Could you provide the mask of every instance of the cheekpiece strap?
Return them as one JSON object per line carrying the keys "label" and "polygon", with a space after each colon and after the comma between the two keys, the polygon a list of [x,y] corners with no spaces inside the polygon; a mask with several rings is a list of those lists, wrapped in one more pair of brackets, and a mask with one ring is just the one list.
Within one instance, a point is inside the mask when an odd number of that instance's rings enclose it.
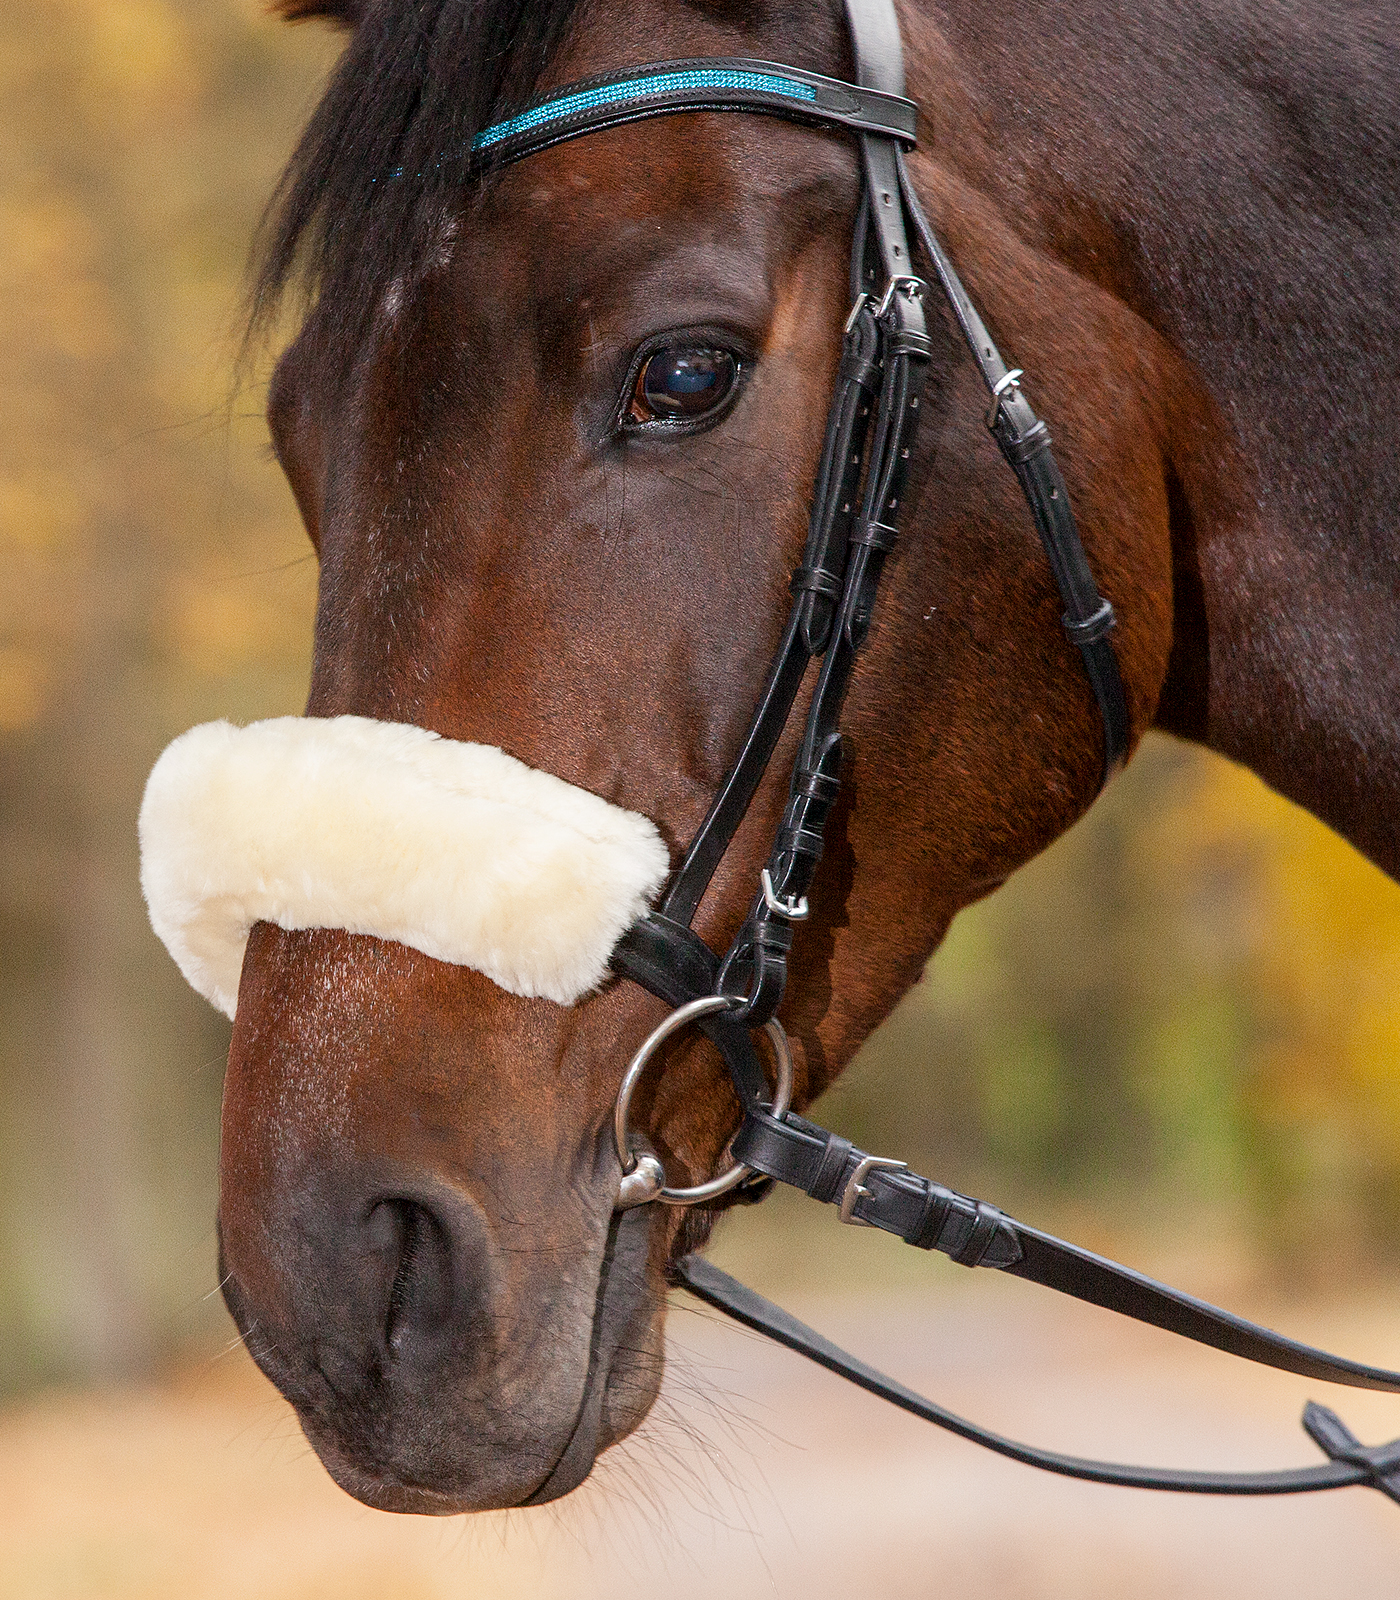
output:
{"label": "cheekpiece strap", "polygon": [[913,146],[916,134],[917,106],[904,97],[854,85],[785,65],[745,58],[703,58],[650,64],[581,80],[541,100],[517,115],[483,130],[472,140],[471,165],[478,170],[507,164],[581,134],[651,117],[693,111],[736,111],[765,114],[810,125],[839,127]]}

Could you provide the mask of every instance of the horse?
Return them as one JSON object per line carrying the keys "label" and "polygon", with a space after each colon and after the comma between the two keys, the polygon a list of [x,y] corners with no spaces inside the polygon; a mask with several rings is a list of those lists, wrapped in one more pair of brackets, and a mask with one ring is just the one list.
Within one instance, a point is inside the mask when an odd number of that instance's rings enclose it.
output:
{"label": "horse", "polygon": [[[469,183],[451,153],[558,86],[660,59],[748,57],[849,79],[851,44],[830,0],[280,0],[283,14],[340,24],[347,44],[271,209],[253,300],[264,321],[297,280],[309,285],[304,323],[271,380],[269,429],[320,565],[308,719],[363,718],[488,747],[653,823],[673,864],[733,759],[782,627],[838,362],[860,176],[855,143],[828,130],[702,111],[595,131]],[[999,343],[1021,362],[1054,435],[1093,572],[1114,606],[1130,748],[1153,726],[1241,761],[1394,874],[1400,866],[1395,410],[1400,329],[1400,40],[1384,7],[1032,0],[1011,18],[978,0],[900,0],[909,89],[922,114],[910,181]],[[612,1124],[620,1067],[664,1012],[639,986],[610,978],[567,1006],[388,937],[258,921],[243,954],[223,1105],[219,1219],[222,1292],[242,1334],[337,1482],[372,1507],[441,1514],[547,1502],[569,1491],[646,1416],[661,1380],[667,1272],[704,1242],[722,1206],[620,1210]],[[978,376],[946,315],[929,311],[929,372],[902,530],[846,708],[847,762],[783,1008],[798,1110],[822,1093],[921,972],[954,917],[1066,831],[1100,792],[1101,717],[1059,626],[1060,601],[1016,488],[987,442]],[[637,1090],[631,1120],[668,1171],[699,1182],[715,1170],[740,1115],[729,1077],[705,1041],[687,1035]],[[789,729],[698,912],[696,931],[721,950],[741,926],[784,801],[797,730]],[[249,801],[273,812],[295,798],[273,788]]]}

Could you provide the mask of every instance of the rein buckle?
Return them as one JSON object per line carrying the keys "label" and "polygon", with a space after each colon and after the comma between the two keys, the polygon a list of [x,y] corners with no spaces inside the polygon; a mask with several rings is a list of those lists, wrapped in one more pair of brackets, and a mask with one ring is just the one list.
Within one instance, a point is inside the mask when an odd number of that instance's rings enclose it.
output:
{"label": "rein buckle", "polygon": [[869,1172],[876,1170],[899,1171],[909,1169],[905,1161],[866,1155],[859,1161],[845,1187],[840,1204],[839,1219],[842,1223],[857,1226],[870,1226],[874,1225],[855,1216],[854,1207],[859,1199],[869,1197],[871,1192],[862,1182]]}
{"label": "rein buckle", "polygon": [[766,866],[761,871],[760,877],[764,901],[770,912],[791,922],[807,920],[809,914],[809,904],[807,896],[779,898],[775,892],[769,870]]}

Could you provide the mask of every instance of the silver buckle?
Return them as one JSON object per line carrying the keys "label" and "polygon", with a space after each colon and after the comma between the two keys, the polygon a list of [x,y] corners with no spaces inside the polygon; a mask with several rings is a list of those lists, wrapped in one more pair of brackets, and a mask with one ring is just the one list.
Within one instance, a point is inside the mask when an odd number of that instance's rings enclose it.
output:
{"label": "silver buckle", "polygon": [[809,903],[807,897],[803,896],[799,899],[790,896],[785,899],[779,899],[775,892],[769,871],[766,867],[761,870],[761,883],[764,902],[771,913],[793,922],[805,920],[809,917]]}
{"label": "silver buckle", "polygon": [[873,1226],[865,1220],[854,1216],[854,1208],[859,1199],[868,1197],[871,1191],[861,1182],[872,1170],[902,1171],[907,1169],[907,1162],[874,1156],[864,1156],[857,1165],[846,1185],[841,1200],[839,1216],[841,1223],[860,1226]]}
{"label": "silver buckle", "polygon": [[897,292],[904,292],[910,300],[919,300],[927,288],[926,282],[917,276],[907,275],[894,275],[889,281],[876,311],[877,318],[883,318],[888,311]]}
{"label": "silver buckle", "polygon": [[843,332],[845,336],[849,336],[854,329],[861,312],[872,300],[872,295],[862,290],[856,297],[844,326]]}
{"label": "silver buckle", "polygon": [[1013,390],[1020,391],[1020,380],[1024,375],[1023,369],[1011,369],[1002,376],[992,388],[992,404],[987,417],[987,427],[994,428],[997,422],[1003,401],[1007,393]]}

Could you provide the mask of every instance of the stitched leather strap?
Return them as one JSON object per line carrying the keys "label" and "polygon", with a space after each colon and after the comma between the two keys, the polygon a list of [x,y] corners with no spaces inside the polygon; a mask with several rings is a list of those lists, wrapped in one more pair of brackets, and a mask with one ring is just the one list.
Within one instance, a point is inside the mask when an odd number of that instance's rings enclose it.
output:
{"label": "stitched leather strap", "polygon": [[479,170],[505,165],[577,136],[652,117],[699,111],[743,112],[768,115],[811,125],[844,128],[890,141],[914,143],[918,108],[901,95],[834,79],[782,64],[746,58],[700,58],[658,62],[580,80],[531,104],[518,115],[486,129],[474,138],[469,162]]}
{"label": "stitched leather strap", "polygon": [[971,1422],[925,1398],[843,1350],[794,1317],[697,1255],[688,1255],[671,1268],[674,1281],[703,1302],[896,1406],[985,1448],[1035,1468],[1085,1481],[1168,1492],[1238,1496],[1306,1493],[1359,1485],[1372,1486],[1400,1501],[1400,1440],[1379,1447],[1363,1447],[1334,1413],[1310,1402],[1303,1415],[1303,1426],[1331,1459],[1327,1463],[1297,1469],[1241,1473],[1223,1473],[1133,1466],[1074,1457],[1014,1441]]}
{"label": "stitched leather strap", "polygon": [[890,0],[846,0],[845,11],[854,57],[855,79],[858,84],[890,95],[903,96],[905,88],[902,42],[896,13]]}
{"label": "stitched leather strap", "polygon": [[[1338,1357],[1297,1342],[1098,1255],[1005,1216],[999,1210],[908,1171],[887,1167],[865,1170],[849,1210],[850,1219],[893,1234],[922,1248],[938,1250],[963,1265],[995,1268],[1240,1357],[1298,1375],[1360,1388],[1400,1393],[1400,1374]],[[843,1139],[791,1112],[778,1119],[754,1105],[731,1144],[735,1159],[767,1176],[839,1205],[870,1158]]]}
{"label": "stitched leather strap", "polygon": [[1101,783],[1106,783],[1127,757],[1132,724],[1110,634],[1114,624],[1113,607],[1099,592],[1075,523],[1068,491],[1053,455],[1049,433],[1019,389],[1019,375],[1008,368],[931,226],[910,181],[902,151],[894,151],[901,194],[924,253],[935,272],[994,403],[988,422],[1002,455],[1019,480],[1065,608],[1063,623],[1071,643],[1078,649],[1099,710],[1104,739]]}
{"label": "stitched leather strap", "polygon": [[664,897],[660,910],[665,917],[688,925],[769,764],[788,719],[810,658],[826,650],[845,579],[849,533],[858,504],[866,437],[880,376],[880,335],[872,310],[866,306],[850,323],[844,336],[842,365],[828,415],[826,437],[813,493],[806,547],[792,581],[795,604],[740,751],[720,787]]}

